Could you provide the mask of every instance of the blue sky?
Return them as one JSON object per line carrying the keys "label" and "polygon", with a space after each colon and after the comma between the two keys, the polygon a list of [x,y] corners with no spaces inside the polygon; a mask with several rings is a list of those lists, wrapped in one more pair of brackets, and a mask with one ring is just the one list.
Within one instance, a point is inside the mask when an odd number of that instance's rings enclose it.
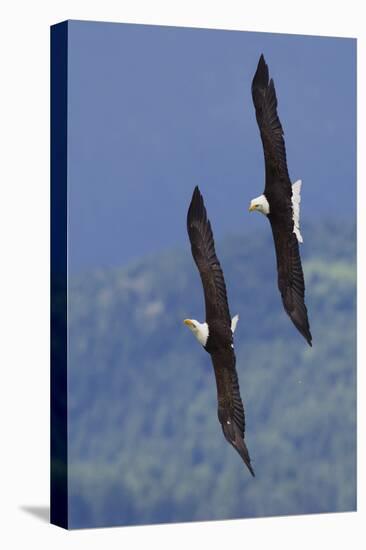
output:
{"label": "blue sky", "polygon": [[202,190],[217,239],[230,232],[245,233],[257,230],[268,230],[259,215],[248,215],[248,202],[263,191],[264,181],[263,153],[250,92],[251,81],[260,55],[263,51],[275,84],[279,103],[279,114],[284,128],[290,178],[303,180],[301,217],[307,221],[324,218],[355,219],[356,200],[356,40],[348,39],[121,24],[70,21],[69,26],[69,140],[68,144],[69,196],[69,268],[71,274],[94,268],[123,265],[136,258],[172,247],[188,245],[185,223],[186,213],[194,186],[198,184]]}

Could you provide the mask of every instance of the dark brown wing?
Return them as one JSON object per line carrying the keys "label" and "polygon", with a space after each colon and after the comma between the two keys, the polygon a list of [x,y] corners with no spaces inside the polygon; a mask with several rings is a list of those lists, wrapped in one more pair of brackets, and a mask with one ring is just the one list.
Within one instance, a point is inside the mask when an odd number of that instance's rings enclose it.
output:
{"label": "dark brown wing", "polygon": [[252,82],[252,96],[256,113],[256,117],[260,132],[264,151],[266,180],[265,194],[269,193],[273,184],[280,183],[282,188],[286,191],[287,196],[291,198],[292,192],[291,184],[288,172],[286,157],[286,153],[282,126],[277,113],[277,99],[273,80],[269,80],[269,76],[268,67],[264,59],[263,55],[261,55],[255,75]]}
{"label": "dark brown wing", "polygon": [[268,67],[262,54],[252,82],[252,95],[264,150],[266,179],[265,189],[264,193],[270,204],[270,213],[268,217],[271,223],[276,251],[278,275],[278,286],[281,294],[284,307],[294,324],[310,345],[312,340],[306,307],[304,301],[305,286],[297,238],[293,231],[292,188],[288,172],[282,126],[277,113],[277,99],[273,79],[269,80]]}
{"label": "dark brown wing", "polygon": [[312,347],[312,337],[309,324],[307,310],[304,300],[305,294],[305,288],[304,279],[297,238],[293,232],[291,226],[269,215],[274,241],[277,261],[278,279],[278,285],[281,295],[284,307],[296,327]]}
{"label": "dark brown wing", "polygon": [[240,393],[238,378],[235,366],[235,356],[233,348],[227,348],[211,355],[214,368],[217,388],[218,406],[218,416],[226,440],[236,449],[253,476],[255,475],[252,467],[248,450],[244,441],[245,427],[245,418],[244,409]]}
{"label": "dark brown wing", "polygon": [[192,250],[192,254],[200,274],[204,291],[206,312],[206,320],[208,324],[220,319],[225,326],[231,326],[231,320],[227,297],[225,281],[219,261],[216,255],[213,236],[210,222],[208,219],[202,196],[197,185],[194,190],[187,217],[187,228]]}

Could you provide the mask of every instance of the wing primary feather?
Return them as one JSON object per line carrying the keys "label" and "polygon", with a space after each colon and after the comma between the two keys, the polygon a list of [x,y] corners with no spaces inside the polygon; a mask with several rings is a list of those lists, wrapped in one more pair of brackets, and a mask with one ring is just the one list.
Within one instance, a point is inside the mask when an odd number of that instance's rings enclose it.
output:
{"label": "wing primary feather", "polygon": [[225,326],[231,327],[231,318],[227,298],[226,286],[221,266],[215,251],[215,245],[212,231],[211,224],[208,218],[202,195],[197,185],[193,193],[187,216],[187,229],[191,245],[192,255],[199,271],[203,287],[205,297],[206,317],[207,322],[220,319]]}
{"label": "wing primary feather", "polygon": [[239,429],[234,421],[233,425],[225,423],[222,423],[222,427],[224,435],[227,441],[233,446],[240,456],[249,470],[252,476],[255,477],[255,473],[251,463],[250,455],[244,440],[241,436]]}
{"label": "wing primary feather", "polygon": [[279,177],[284,190],[289,197],[291,197],[291,187],[287,165],[285,145],[283,137],[284,132],[277,111],[277,98],[273,78],[269,79],[269,70],[262,54],[258,63],[258,66],[252,81],[251,91],[256,114],[257,123],[259,128],[263,146],[265,160],[266,176],[266,193],[270,188],[275,177]]}
{"label": "wing primary feather", "polygon": [[231,444],[241,457],[254,478],[254,471],[252,467],[249,453],[245,441],[245,413],[240,391],[238,377],[235,365],[235,354],[231,351],[212,354],[212,358],[216,380],[218,399],[218,416],[226,440]]}

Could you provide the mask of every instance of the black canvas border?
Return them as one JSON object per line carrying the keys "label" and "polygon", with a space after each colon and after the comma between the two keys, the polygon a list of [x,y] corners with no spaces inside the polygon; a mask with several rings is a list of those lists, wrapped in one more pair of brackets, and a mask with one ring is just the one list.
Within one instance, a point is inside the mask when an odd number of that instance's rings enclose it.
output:
{"label": "black canvas border", "polygon": [[51,427],[50,512],[51,523],[68,529],[68,473],[67,410],[67,128],[68,48],[68,21],[51,26],[51,134],[51,233],[50,237],[51,249],[50,253],[51,259],[51,358],[51,414],[50,423]]}

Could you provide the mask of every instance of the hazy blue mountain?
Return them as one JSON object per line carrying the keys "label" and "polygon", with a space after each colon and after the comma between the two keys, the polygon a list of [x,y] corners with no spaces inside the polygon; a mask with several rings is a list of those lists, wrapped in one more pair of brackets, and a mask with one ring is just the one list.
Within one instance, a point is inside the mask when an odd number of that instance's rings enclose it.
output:
{"label": "hazy blue mountain", "polygon": [[274,251],[269,230],[246,236],[230,236],[217,243],[217,251],[226,277],[231,313],[240,315],[235,341],[237,367],[247,423],[246,439],[256,474],[253,480],[234,449],[225,442],[217,419],[216,388],[210,359],[181,321],[187,317],[204,319],[203,295],[199,277],[188,247],[141,259],[126,268],[91,272],[70,281],[69,389],[70,527],[76,527],[249,517],[354,510],[356,505],[356,282],[354,226],[324,224],[303,226],[304,243],[302,252],[306,283],[306,297],[313,336],[313,349],[309,347],[293,326],[283,310],[276,284]]}

